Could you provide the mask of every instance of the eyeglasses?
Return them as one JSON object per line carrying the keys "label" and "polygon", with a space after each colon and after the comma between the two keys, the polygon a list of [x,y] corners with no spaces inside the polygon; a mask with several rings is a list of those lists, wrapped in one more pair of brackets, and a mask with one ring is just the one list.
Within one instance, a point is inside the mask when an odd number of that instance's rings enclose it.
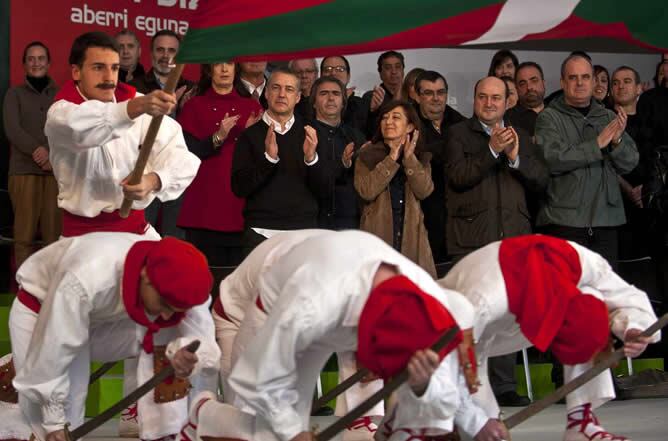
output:
{"label": "eyeglasses", "polygon": [[330,73],[335,72],[340,73],[347,72],[347,68],[344,66],[327,66],[322,69],[324,73]]}
{"label": "eyeglasses", "polygon": [[435,96],[441,97],[445,97],[447,94],[447,89],[440,89],[436,91],[430,90],[422,90],[420,93],[421,96],[429,98],[433,98]]}

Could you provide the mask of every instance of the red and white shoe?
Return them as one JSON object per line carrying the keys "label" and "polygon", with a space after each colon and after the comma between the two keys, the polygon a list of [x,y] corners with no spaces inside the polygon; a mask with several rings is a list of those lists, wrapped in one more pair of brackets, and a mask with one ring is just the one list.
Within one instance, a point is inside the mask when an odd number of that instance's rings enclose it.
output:
{"label": "red and white shoe", "polygon": [[342,438],[343,441],[371,441],[374,439],[374,435],[378,428],[376,424],[372,422],[371,417],[367,416],[356,419],[343,433]]}
{"label": "red and white shoe", "polygon": [[138,410],[137,403],[134,403],[122,411],[120,416],[119,425],[119,437],[124,438],[139,438],[138,414]]}
{"label": "red and white shoe", "polygon": [[217,395],[210,391],[203,391],[194,398],[190,408],[188,421],[181,431],[176,437],[176,441],[198,441],[197,431],[199,419],[199,411],[204,404],[210,400],[217,401]]}
{"label": "red and white shoe", "polygon": [[571,410],[568,414],[567,428],[564,435],[563,441],[631,441],[628,437],[611,434],[601,427],[598,420],[591,409],[591,404],[588,403]]}

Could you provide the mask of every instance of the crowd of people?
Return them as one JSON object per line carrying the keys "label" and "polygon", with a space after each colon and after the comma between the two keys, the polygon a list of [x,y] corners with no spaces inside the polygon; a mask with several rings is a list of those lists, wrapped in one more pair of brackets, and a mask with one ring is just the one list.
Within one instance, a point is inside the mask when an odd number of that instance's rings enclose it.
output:
{"label": "crowd of people", "polygon": [[[179,337],[204,336],[196,387],[207,389],[222,350],[225,400],[260,416],[259,422],[234,414],[248,439],[260,439],[267,430],[282,440],[304,440],[313,375],[333,352],[338,352],[342,377],[350,375],[357,360],[372,364],[384,351],[349,334],[366,317],[381,330],[398,320],[386,301],[407,290],[420,301],[396,300],[407,310],[426,314],[439,331],[455,321],[483,338],[489,322],[470,319],[471,311],[491,306],[474,286],[484,275],[471,278],[482,252],[516,237],[534,237],[526,242],[506,242],[523,249],[550,249],[566,261],[558,267],[574,288],[562,308],[588,286],[598,301],[570,312],[602,310],[602,320],[576,325],[581,330],[607,321],[606,309],[633,316],[612,329],[636,356],[640,351],[630,340],[655,317],[648,300],[613,273],[621,256],[652,255],[661,292],[668,288],[664,266],[668,260],[660,169],[668,165],[668,55],[663,54],[650,89],[632,66],[621,65],[611,72],[582,52],[572,52],[561,64],[561,89],[547,97],[542,66],[503,49],[494,55],[488,73],[475,84],[473,113],[469,119],[447,105],[449,86],[444,74],[417,67],[405,74],[405,56],[392,50],[378,57],[379,86],[358,97],[350,86],[350,64],[344,55],[295,60],[269,70],[266,62],[224,62],[202,65],[198,81],[179,80],[175,93],[163,92],[181,37],[170,30],[159,31],[150,41],[151,69],[141,67],[139,39],[126,29],[113,38],[94,31],[76,39],[71,52],[72,80],[58,87],[48,75],[51,54],[43,42],[28,43],[24,52],[25,83],[9,89],[4,102],[4,127],[11,144],[9,189],[15,216],[14,235],[20,307],[10,317],[17,390],[27,398],[22,412],[41,422],[41,439],[61,441],[61,421],[83,419],[81,380],[65,380],[75,371],[80,378],[91,356],[138,359],[126,363],[126,388],[146,379],[154,340],[170,342],[161,329],[179,322]],[[453,422],[479,441],[504,439],[504,430],[492,416],[500,405],[527,405],[516,392],[514,351],[532,343],[543,351],[560,335],[565,345],[576,345],[571,334],[559,335],[562,316],[546,330],[532,334],[535,322],[517,319],[525,340],[491,350],[492,336],[482,340],[484,367],[490,354],[490,379],[478,404],[461,394],[466,416],[458,418],[436,397],[449,390],[457,361],[439,364],[432,354],[410,344],[399,364],[413,363],[409,389],[399,393],[400,404],[384,424],[392,440],[415,439],[412,430],[451,431]],[[142,438],[154,440],[180,432],[187,390],[179,390],[159,412],[148,398],[124,414],[125,420],[163,421],[142,427]],[[570,441],[603,431],[590,410],[614,396],[606,382],[569,401]],[[108,334],[125,341],[138,323],[149,328],[140,350],[117,347],[80,357],[78,351]],[[608,328],[592,347],[553,351],[569,378],[607,342]],[[128,182],[152,116],[165,117],[139,184]],[[223,284],[212,317],[202,318],[212,284],[202,268],[207,265],[240,267]],[[456,265],[439,284],[468,298],[462,306],[435,295],[436,264],[450,260]],[[490,292],[502,292],[503,281],[530,284],[504,265],[538,257],[508,253]],[[166,347],[186,377],[198,363],[175,344]],[[60,314],[81,318],[55,337],[49,334],[46,321]],[[122,330],[123,320],[87,340],[88,325],[118,321],[124,306],[132,321]],[[509,289],[505,309],[537,306]],[[55,338],[52,352],[30,349],[33,332],[46,342]],[[367,439],[376,428],[364,421],[348,439]],[[442,314],[423,312],[430,296],[440,298]],[[348,411],[363,393],[352,390],[337,412]],[[134,201],[130,217],[122,220],[117,213],[124,198]],[[61,370],[43,371],[60,357],[76,361],[75,369],[58,361]],[[360,301],[387,309],[388,317],[373,315]],[[567,240],[556,242],[527,235],[535,232]],[[423,410],[425,392],[439,409]],[[48,246],[33,257],[37,237]],[[69,294],[54,302],[53,293],[66,288]],[[289,246],[281,245],[288,231],[296,235]],[[67,356],[56,350],[63,341],[69,346]],[[295,292],[288,297],[277,295],[291,285]],[[315,285],[321,288],[316,299],[307,296]],[[350,297],[325,296],[329,288]],[[74,397],[78,405],[63,405],[65,396]],[[88,254],[108,253],[103,263]],[[225,289],[232,291],[230,304],[225,304]],[[105,273],[92,284],[85,277]],[[291,322],[297,310],[307,318]],[[563,287],[565,282],[555,276],[552,285]],[[485,314],[509,315],[503,308]],[[214,413],[237,411],[224,407]]]}

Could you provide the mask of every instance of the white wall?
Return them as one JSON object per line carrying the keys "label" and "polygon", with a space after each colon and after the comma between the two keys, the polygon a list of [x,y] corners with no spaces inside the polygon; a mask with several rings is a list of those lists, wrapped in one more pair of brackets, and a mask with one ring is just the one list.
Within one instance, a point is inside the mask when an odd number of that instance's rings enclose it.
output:
{"label": "white wall", "polygon": [[[415,66],[437,71],[445,76],[449,85],[449,104],[466,116],[470,116],[472,112],[473,88],[476,81],[486,75],[493,55],[496,51],[477,49],[421,49],[401,51],[406,59],[406,73]],[[625,64],[637,69],[641,76],[642,81],[649,81],[654,76],[656,64],[660,61],[657,54],[616,54],[591,52],[593,63],[605,66],[612,73],[615,68]],[[351,65],[351,77],[350,86],[357,86],[356,94],[360,96],[380,83],[376,64],[379,53],[352,55],[347,57]],[[559,88],[560,65],[569,52],[514,51],[520,62],[531,61],[539,63],[544,70],[546,82],[546,95]]]}

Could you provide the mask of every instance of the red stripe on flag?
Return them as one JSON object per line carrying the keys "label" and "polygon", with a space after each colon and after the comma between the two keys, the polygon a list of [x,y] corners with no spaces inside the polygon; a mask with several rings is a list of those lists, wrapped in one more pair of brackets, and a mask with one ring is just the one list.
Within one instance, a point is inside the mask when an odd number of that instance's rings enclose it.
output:
{"label": "red stripe on flag", "polygon": [[619,39],[624,40],[632,44],[654,50],[661,50],[661,48],[647,44],[636,38],[632,35],[624,23],[615,23],[605,24],[595,23],[577,16],[572,15],[555,27],[543,33],[533,34],[528,35],[521,40],[558,39],[569,39],[587,37],[595,37]]}
{"label": "red stripe on flag", "polygon": [[300,51],[277,53],[269,53],[255,56],[241,57],[236,58],[235,61],[290,60],[300,58],[306,58],[383,51],[393,49],[397,50],[404,49],[446,47],[453,47],[478,38],[490,29],[494,24],[504,4],[500,3],[461,14],[436,22],[368,42],[352,45],[333,46],[308,49]]}
{"label": "red stripe on flag", "polygon": [[199,1],[198,9],[207,9],[208,15],[198,14],[194,14],[189,24],[190,28],[197,29],[227,25],[254,20],[287,13],[316,6],[322,4],[331,2],[336,0],[301,0],[279,1],[255,0],[233,1],[209,0],[209,1]]}

